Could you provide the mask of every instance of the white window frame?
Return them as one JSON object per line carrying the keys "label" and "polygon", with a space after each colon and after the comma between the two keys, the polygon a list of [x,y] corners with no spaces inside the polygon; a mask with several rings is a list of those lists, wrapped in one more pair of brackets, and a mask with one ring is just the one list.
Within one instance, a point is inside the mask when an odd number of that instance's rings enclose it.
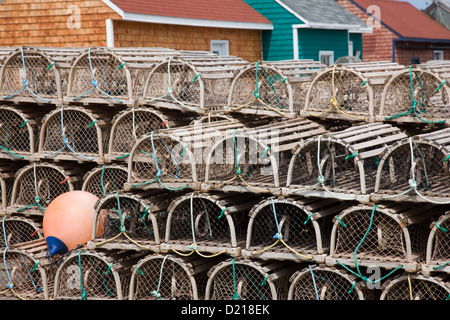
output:
{"label": "white window frame", "polygon": [[322,57],[329,57],[329,64],[327,65],[333,65],[335,60],[334,59],[334,51],[319,51],[319,61],[322,62]]}
{"label": "white window frame", "polygon": [[[227,40],[211,40],[210,43],[211,51],[216,53],[220,56],[228,56],[229,54],[229,41]],[[213,47],[218,46],[224,51],[220,50],[218,51]]]}
{"label": "white window frame", "polygon": [[[433,50],[433,60],[444,60],[444,51],[442,50]],[[438,55],[440,55],[440,59],[439,57],[437,58]]]}

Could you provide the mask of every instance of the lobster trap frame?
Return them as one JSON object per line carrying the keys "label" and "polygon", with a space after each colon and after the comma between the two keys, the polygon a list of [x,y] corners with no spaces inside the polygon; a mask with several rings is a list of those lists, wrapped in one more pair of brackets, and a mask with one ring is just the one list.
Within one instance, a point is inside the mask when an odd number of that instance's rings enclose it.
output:
{"label": "lobster trap frame", "polygon": [[290,277],[290,282],[288,300],[372,300],[374,296],[368,288],[365,283],[353,275],[336,268],[319,265],[313,266],[309,265],[297,271]]}
{"label": "lobster trap frame", "polygon": [[286,300],[288,295],[289,283],[289,277],[296,271],[296,266],[292,262],[274,261],[246,260],[232,258],[224,261],[214,266],[208,273],[208,280],[206,288],[205,300]]}
{"label": "lobster trap frame", "polygon": [[42,219],[40,219],[29,217],[7,215],[3,217],[0,228],[2,236],[0,242],[0,247],[11,247],[20,244],[44,238],[42,227]]}
{"label": "lobster trap frame", "polygon": [[344,200],[355,200],[368,202],[375,186],[375,174],[378,167],[378,159],[383,150],[398,140],[407,137],[400,129],[389,124],[373,123],[369,124],[358,125],[339,131],[326,133],[322,135],[310,138],[297,145],[290,160],[286,186],[283,190],[284,195],[294,194],[307,196],[332,197]]}
{"label": "lobster trap frame", "polygon": [[216,190],[228,192],[244,192],[281,194],[281,189],[286,183],[289,162],[292,156],[292,149],[301,141],[326,132],[325,128],[318,124],[309,120],[301,119],[292,119],[261,126],[229,132],[222,138],[216,140],[209,150],[206,161],[205,181],[202,185],[202,191]]}
{"label": "lobster trap frame", "polygon": [[146,107],[132,107],[117,113],[112,120],[112,124],[110,134],[108,151],[105,157],[106,162],[121,161],[126,161],[134,145],[139,139],[155,130],[173,128],[189,124],[188,122],[172,112],[164,112]]}
{"label": "lobster trap frame", "polygon": [[402,274],[392,279],[383,285],[380,300],[448,300],[450,293],[450,280],[448,275],[439,275],[432,277],[419,274]]}
{"label": "lobster trap frame", "polygon": [[403,201],[431,203],[438,204],[450,204],[450,184],[448,180],[449,172],[448,161],[450,157],[450,129],[441,129],[404,138],[385,149],[381,155],[376,177],[374,193],[370,196],[375,201]]}
{"label": "lobster trap frame", "polygon": [[13,188],[15,181],[16,177],[15,176],[17,171],[21,169],[25,164],[20,161],[14,161],[3,159],[0,162],[0,201],[1,199],[0,208],[0,216],[6,214],[8,206],[11,204],[11,199]]}
{"label": "lobster trap frame", "polygon": [[439,272],[445,272],[450,275],[450,238],[449,234],[450,226],[450,213],[448,212],[440,217],[429,226],[431,230],[427,241],[426,260],[423,266],[422,271],[429,274]]}
{"label": "lobster trap frame", "polygon": [[188,126],[172,129],[159,130],[139,139],[133,147],[128,162],[128,180],[125,186],[125,190],[141,190],[158,189],[179,190],[186,189],[199,190],[205,176],[205,165],[207,153],[213,142],[223,136],[226,132],[235,128],[242,128],[244,124],[223,120],[195,126]]}
{"label": "lobster trap frame", "polygon": [[231,83],[227,106],[223,108],[225,112],[257,115],[264,116],[290,118],[294,118],[298,116],[305,103],[305,97],[310,80],[314,74],[318,72],[323,66],[319,63],[312,60],[286,60],[275,62],[257,62],[249,64],[236,75]]}
{"label": "lobster trap frame", "polygon": [[383,268],[394,272],[400,269],[410,272],[418,272],[426,257],[426,244],[429,232],[428,228],[435,216],[445,209],[427,204],[412,207],[408,203],[397,204],[392,202],[381,205],[370,206],[365,204],[356,205],[344,210],[333,219],[334,224],[331,235],[330,246],[330,253],[326,260],[326,264],[331,266],[360,267],[358,266],[369,267],[375,264]]}
{"label": "lobster trap frame", "polygon": [[242,256],[246,258],[255,258],[267,260],[288,260],[324,263],[326,256],[329,252],[329,244],[332,226],[332,218],[343,210],[349,207],[353,202],[341,202],[334,199],[319,199],[313,198],[307,199],[299,197],[286,198],[282,197],[269,197],[254,205],[249,213],[250,218],[248,225],[245,249],[242,250]]}
{"label": "lobster trap frame", "polygon": [[85,174],[83,180],[83,184],[80,190],[89,192],[95,195],[100,198],[114,192],[119,191],[123,191],[124,185],[126,183],[128,174],[127,167],[123,165],[117,164],[104,164],[89,171]]}
{"label": "lobster trap frame", "polygon": [[96,248],[160,252],[160,245],[164,236],[164,231],[167,209],[171,200],[171,196],[166,192],[160,193],[148,193],[135,194],[123,192],[113,192],[99,199],[94,207],[95,211],[95,215],[92,233],[92,239],[88,244],[89,249],[98,249]]}
{"label": "lobster trap frame", "polygon": [[95,108],[71,106],[67,107],[63,106],[48,113],[43,119],[40,134],[38,154],[41,159],[63,160],[67,160],[83,162],[89,162],[104,163],[104,157],[107,149],[109,134],[111,127],[111,116],[103,110]]}
{"label": "lobster trap frame", "polygon": [[142,259],[134,266],[130,284],[130,291],[129,300],[200,300],[204,299],[205,290],[207,279],[207,272],[221,260],[215,259],[206,259],[199,257],[191,256],[187,257],[170,255],[153,254],[147,256]]}
{"label": "lobster trap frame", "polygon": [[431,69],[421,65],[418,66],[412,65],[398,72],[388,80],[385,86],[382,96],[380,111],[377,120],[404,123],[437,124],[448,123],[450,116],[449,108],[450,102],[450,86],[448,80],[450,80],[450,73],[438,73]]}
{"label": "lobster trap frame", "polygon": [[234,76],[247,62],[239,58],[233,57],[223,57],[212,55],[206,55],[188,56],[181,55],[177,56],[172,56],[156,65],[149,74],[144,90],[142,99],[139,100],[141,105],[149,105],[158,108],[181,111],[190,114],[203,114],[210,110],[223,109],[227,102],[227,96],[231,82]]}
{"label": "lobster trap frame", "polygon": [[62,80],[58,65],[55,65],[55,61],[43,51],[39,49],[30,47],[20,47],[11,52],[3,62],[0,69],[0,92],[3,102],[24,103],[51,104],[60,104],[63,98]]}
{"label": "lobster trap frame", "polygon": [[11,202],[6,211],[9,214],[39,215],[42,216],[50,202],[59,195],[72,190],[78,190],[81,188],[83,173],[79,168],[75,168],[69,164],[39,163],[34,162],[21,168],[16,173],[11,196]]}
{"label": "lobster trap frame", "polygon": [[129,294],[129,288],[132,270],[132,267],[142,258],[142,254],[129,250],[122,251],[118,250],[95,250],[81,249],[70,253],[58,267],[55,275],[54,300],[126,300]]}
{"label": "lobster trap frame", "polygon": [[239,195],[232,193],[228,194],[222,193],[204,193],[196,191],[197,192],[188,193],[172,201],[168,209],[168,215],[166,223],[165,239],[161,246],[161,252],[174,252],[180,255],[189,255],[196,253],[204,257],[213,257],[219,255],[225,254],[233,256],[239,256],[245,241],[245,233],[248,221],[248,213],[253,205],[259,200],[253,195]]}

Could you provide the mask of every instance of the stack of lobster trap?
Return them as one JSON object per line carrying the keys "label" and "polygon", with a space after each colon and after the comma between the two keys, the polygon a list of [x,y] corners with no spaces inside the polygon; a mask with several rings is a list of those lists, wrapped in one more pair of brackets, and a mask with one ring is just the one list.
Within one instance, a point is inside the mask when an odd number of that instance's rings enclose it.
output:
{"label": "stack of lobster trap", "polygon": [[[439,299],[450,298],[450,185],[449,181],[450,131],[447,127],[450,93],[450,62],[429,62],[422,65],[404,66],[386,61],[339,64],[329,67],[312,60],[261,61],[252,63],[233,56],[223,57],[209,52],[176,50],[165,48],[19,48],[0,48],[0,198],[3,262],[0,266],[0,299],[117,300],[183,299],[188,300],[258,299],[311,300]],[[58,196],[71,190],[83,190],[98,196],[91,240],[59,257],[49,256],[41,224],[48,204]]]}

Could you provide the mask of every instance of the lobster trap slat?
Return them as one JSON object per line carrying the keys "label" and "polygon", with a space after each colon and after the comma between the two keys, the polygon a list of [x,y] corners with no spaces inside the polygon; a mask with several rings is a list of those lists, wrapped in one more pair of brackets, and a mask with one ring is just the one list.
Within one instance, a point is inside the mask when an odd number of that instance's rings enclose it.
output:
{"label": "lobster trap slat", "polygon": [[49,55],[37,48],[27,47],[20,47],[10,53],[8,57],[4,60],[0,70],[0,94],[4,102],[23,103],[52,104],[60,104],[62,100],[63,96],[61,76],[58,67]]}
{"label": "lobster trap slat", "polygon": [[364,64],[341,64],[330,67],[324,68],[321,72],[317,73],[309,86],[306,98],[304,109],[300,112],[301,116],[330,119],[338,119],[350,121],[374,121],[375,111],[380,109],[381,94],[384,83],[395,71],[399,67],[398,64],[372,63]]}
{"label": "lobster trap slat", "polygon": [[392,203],[381,205],[371,205],[359,204],[344,210],[333,220],[334,224],[331,235],[330,253],[326,260],[327,265],[344,265],[349,267],[368,266],[375,264],[386,269],[393,270],[402,269],[408,272],[415,272],[419,270],[426,257],[426,248],[430,223],[435,220],[436,215],[442,214],[445,208],[435,206],[428,204],[413,207],[407,203],[397,204]]}
{"label": "lobster trap slat", "polygon": [[150,250],[156,252],[160,252],[160,245],[164,236],[165,223],[167,216],[167,210],[171,200],[171,195],[166,192],[160,193],[143,193],[139,194],[122,192],[113,192],[99,199],[95,205],[95,215],[92,233],[92,241],[89,242],[88,247],[92,249],[102,248],[109,249],[122,249],[140,251],[145,251]]}
{"label": "lobster trap slat", "polygon": [[383,290],[379,300],[448,300],[450,293],[450,280],[448,275],[431,277],[419,274],[401,274],[393,279],[389,279],[383,286]]}
{"label": "lobster trap slat", "polygon": [[292,262],[248,260],[236,259],[228,259],[214,266],[208,273],[208,280],[206,288],[205,300],[286,300],[288,295],[289,285],[289,278],[295,271],[296,266]]}
{"label": "lobster trap slat", "polygon": [[376,176],[376,180],[374,192],[371,197],[375,201],[383,200],[392,201],[400,201],[427,202],[437,204],[450,204],[450,189],[448,160],[450,157],[450,129],[440,129],[427,133],[423,133],[402,139],[388,147],[380,156],[380,160]]}
{"label": "lobster trap slat", "polygon": [[181,255],[196,253],[208,257],[224,254],[235,256],[239,256],[245,241],[245,233],[248,222],[248,213],[253,205],[260,199],[254,195],[243,195],[219,193],[204,193],[198,192],[188,193],[173,200],[168,209],[168,215],[166,223],[165,238],[160,248],[164,252],[174,252]]}
{"label": "lobster trap slat", "polygon": [[373,300],[374,297],[373,290],[368,289],[365,283],[352,274],[336,268],[316,265],[309,265],[297,271],[290,277],[290,282],[288,300],[358,300]]}
{"label": "lobster trap slat", "polygon": [[311,137],[325,133],[326,129],[317,123],[300,118],[276,122],[268,125],[264,125],[249,129],[239,129],[229,132],[222,138],[215,140],[208,153],[206,161],[205,181],[202,185],[202,191],[215,190],[241,192],[268,193],[280,194],[281,188],[286,185],[288,168],[293,149],[298,143]]}
{"label": "lobster trap slat", "polygon": [[4,249],[3,254],[3,262],[0,267],[0,274],[2,290],[0,294],[0,298],[15,300],[50,300],[54,285],[54,277],[56,269],[46,258],[47,246],[44,239],[35,240],[13,245]]}
{"label": "lobster trap slat", "polygon": [[276,117],[293,118],[299,115],[301,110],[304,106],[307,89],[311,79],[315,73],[319,72],[323,65],[317,62],[310,60],[286,60],[275,62],[258,62],[249,64],[235,76],[231,85],[227,105],[224,109],[225,112],[269,116]]}
{"label": "lobster trap slat", "polygon": [[329,251],[329,244],[332,226],[332,218],[343,210],[349,207],[353,202],[341,202],[334,199],[306,199],[298,197],[288,198],[278,197],[280,198],[271,197],[263,200],[252,208],[249,214],[250,218],[248,225],[245,249],[242,250],[242,256],[250,258],[305,261],[324,263],[326,255]]}
{"label": "lobster trap slat", "polygon": [[448,80],[450,80],[450,72],[445,72],[439,73],[434,70],[425,66],[419,65],[412,65],[397,72],[386,84],[382,96],[380,111],[377,117],[377,120],[404,123],[437,124],[449,122],[450,117],[450,86]]}
{"label": "lobster trap slat", "polygon": [[132,268],[144,255],[128,250],[123,251],[117,250],[91,250],[82,249],[74,251],[58,266],[55,277],[55,287],[53,300],[126,300],[129,294],[129,290]]}
{"label": "lobster trap slat", "polygon": [[128,180],[125,186],[125,190],[145,190],[159,188],[173,190],[189,189],[200,190],[200,184],[205,180],[205,170],[207,153],[213,142],[222,137],[226,132],[236,128],[243,128],[244,124],[223,120],[192,126],[188,126],[172,129],[167,129],[156,131],[139,139],[133,147],[128,162]]}
{"label": "lobster trap slat", "polygon": [[100,198],[108,194],[118,191],[124,191],[124,184],[126,183],[128,175],[127,167],[125,165],[115,164],[105,164],[91,170],[86,173],[83,179],[83,184],[81,190],[89,192],[95,195]]}
{"label": "lobster trap slat", "polygon": [[129,300],[204,300],[207,279],[207,272],[222,259],[207,259],[196,256],[187,257],[171,255],[152,254],[147,256],[142,259],[134,266],[130,284],[130,293]]}
{"label": "lobster trap slat", "polygon": [[189,124],[189,120],[183,118],[178,115],[171,112],[164,112],[146,107],[142,107],[136,108],[132,107],[117,113],[112,120],[112,124],[110,134],[108,151],[104,159],[109,162],[116,161],[126,161],[136,141],[153,131],[165,128],[169,129]]}
{"label": "lobster trap slat", "polygon": [[36,154],[38,150],[40,124],[44,114],[41,108],[27,107],[23,106],[19,108],[12,106],[2,105],[4,106],[0,106],[0,158],[12,160],[21,160],[32,161],[36,159]]}
{"label": "lobster trap slat", "polygon": [[0,215],[5,214],[8,207],[11,203],[12,192],[13,190],[13,186],[15,182],[15,176],[17,171],[27,164],[27,162],[6,160],[5,158],[0,161],[0,198],[1,202],[0,203]]}
{"label": "lobster trap slat", "polygon": [[74,190],[80,190],[82,185],[83,173],[80,168],[75,168],[69,164],[39,163],[34,162],[19,169],[16,173],[11,196],[11,202],[6,210],[8,214],[38,215],[42,216],[49,203],[58,196],[66,192]]}
{"label": "lobster trap slat", "polygon": [[353,200],[368,201],[375,187],[375,177],[380,156],[383,151],[398,140],[407,137],[406,133],[391,124],[372,123],[370,124],[356,125],[343,130],[323,134],[306,140],[298,144],[290,161],[286,187],[283,191],[284,194],[291,194],[338,198],[344,200]]}
{"label": "lobster trap slat", "polygon": [[197,114],[203,114],[210,110],[221,110],[227,103],[227,97],[230,85],[235,74],[245,65],[245,61],[239,58],[234,57],[231,59],[213,55],[204,55],[190,56],[181,55],[177,56],[172,56],[156,65],[150,72],[144,89],[143,96],[140,100],[140,105],[149,105],[158,108],[181,111],[186,113]]}
{"label": "lobster trap slat", "polygon": [[83,162],[89,162],[104,163],[104,159],[107,149],[111,126],[111,115],[103,110],[94,108],[72,106],[66,107],[63,106],[48,113],[43,119],[40,133],[39,148],[38,152],[41,159],[63,160],[67,160]]}
{"label": "lobster trap slat", "polygon": [[445,272],[450,275],[450,213],[448,212],[440,217],[430,225],[431,230],[427,242],[426,260],[423,266],[423,272],[431,273],[434,272]]}
{"label": "lobster trap slat", "polygon": [[3,217],[0,227],[2,237],[0,239],[0,248],[10,247],[15,245],[24,243],[35,240],[42,239],[44,237],[42,229],[42,219],[38,218],[28,217],[14,216],[8,215]]}

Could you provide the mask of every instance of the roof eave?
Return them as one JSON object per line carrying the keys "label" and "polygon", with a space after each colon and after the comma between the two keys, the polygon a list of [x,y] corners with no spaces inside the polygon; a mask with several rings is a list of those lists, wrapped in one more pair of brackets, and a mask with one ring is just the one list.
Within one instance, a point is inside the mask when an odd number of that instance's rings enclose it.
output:
{"label": "roof eave", "polygon": [[312,23],[307,23],[303,24],[299,24],[291,26],[298,29],[304,28],[317,29],[338,30],[347,30],[352,33],[372,33],[373,31],[374,30],[370,27],[366,27],[354,24],[332,24]]}

